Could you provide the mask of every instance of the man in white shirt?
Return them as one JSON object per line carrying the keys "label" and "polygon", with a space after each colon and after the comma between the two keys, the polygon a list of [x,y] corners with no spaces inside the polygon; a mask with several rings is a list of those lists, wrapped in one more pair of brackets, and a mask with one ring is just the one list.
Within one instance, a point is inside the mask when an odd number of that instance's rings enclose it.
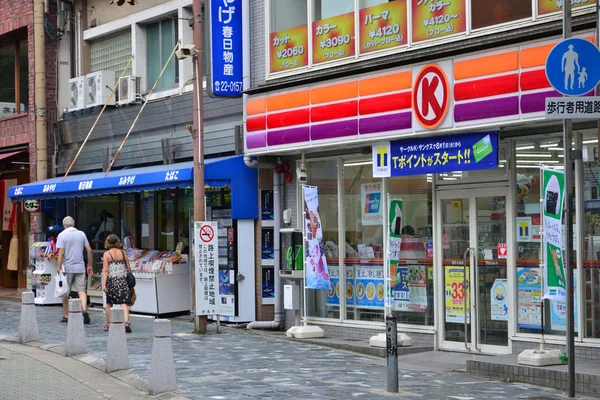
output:
{"label": "man in white shirt", "polygon": [[[83,249],[86,249],[88,257],[88,262],[87,271],[89,276],[93,273],[92,266],[92,250],[85,234],[74,227],[75,223],[73,217],[68,216],[63,219],[64,230],[59,234],[57,240],[58,255],[57,270],[58,274],[63,270],[67,277],[67,283],[69,287],[69,292],[76,291],[81,299],[84,321],[85,325],[90,323],[90,318],[87,309],[87,297],[86,293],[85,264],[83,256]],[[63,297],[64,316],[61,322],[68,322],[68,303],[69,297],[68,294]]]}

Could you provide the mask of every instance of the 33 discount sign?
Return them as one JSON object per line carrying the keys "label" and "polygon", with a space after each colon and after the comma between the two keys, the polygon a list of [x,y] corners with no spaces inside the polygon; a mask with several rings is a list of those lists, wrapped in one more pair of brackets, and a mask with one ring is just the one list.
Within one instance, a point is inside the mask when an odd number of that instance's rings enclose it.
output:
{"label": "33 discount sign", "polygon": [[470,314],[466,302],[469,296],[469,267],[464,268],[463,266],[445,266],[445,318],[446,322],[455,323],[464,323],[466,314],[467,319],[467,323],[470,323]]}

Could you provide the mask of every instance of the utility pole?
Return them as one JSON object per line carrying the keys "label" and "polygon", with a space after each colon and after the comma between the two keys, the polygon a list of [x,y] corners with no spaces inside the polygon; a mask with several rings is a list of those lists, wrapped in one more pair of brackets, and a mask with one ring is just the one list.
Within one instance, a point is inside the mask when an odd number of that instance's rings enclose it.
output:
{"label": "utility pole", "polygon": [[[46,63],[45,27],[44,23],[45,19],[45,6],[43,0],[36,0],[33,2],[34,22],[34,47],[35,57],[34,62],[35,94],[34,113],[35,117],[36,151],[36,157],[35,161],[36,169],[36,181],[42,181],[48,178],[47,120]],[[44,223],[39,213],[35,217],[35,223],[38,231],[42,232]]]}
{"label": "utility pole", "polygon": [[[194,164],[194,221],[205,221],[205,199],[204,176],[204,151],[203,128],[203,68],[202,64],[203,54],[203,19],[202,0],[193,0],[193,42],[196,50],[193,58],[194,68],[194,94],[193,105],[194,109],[193,118],[194,146],[193,158]],[[193,282],[194,288],[194,325],[196,333],[205,334],[207,331],[207,316],[196,316],[196,291],[195,287],[196,283],[196,267],[195,260],[191,260],[194,264]],[[195,257],[199,256],[194,250]],[[194,242],[199,238],[194,238]]]}
{"label": "utility pole", "polygon": [[[566,236],[564,263],[566,278],[567,329],[566,338],[568,361],[568,393],[569,397],[575,397],[575,357],[574,334],[574,312],[573,251],[573,211],[572,213],[574,195],[573,184],[572,143],[572,119],[565,119],[563,123],[563,152],[565,177],[566,199],[565,203],[566,215]],[[571,0],[567,0],[563,2],[563,40],[569,39],[572,35],[571,4]]]}

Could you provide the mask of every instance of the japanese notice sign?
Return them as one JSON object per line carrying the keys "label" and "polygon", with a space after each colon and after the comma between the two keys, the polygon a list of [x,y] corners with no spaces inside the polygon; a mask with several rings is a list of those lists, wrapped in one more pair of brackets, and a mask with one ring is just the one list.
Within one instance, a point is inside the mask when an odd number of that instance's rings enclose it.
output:
{"label": "japanese notice sign", "polygon": [[466,0],[412,0],[412,37],[414,42],[437,38],[458,33],[465,32],[466,28]]}
{"label": "japanese notice sign", "polygon": [[554,97],[552,98],[546,98],[546,119],[600,119],[600,97]]}
{"label": "japanese notice sign", "polygon": [[498,321],[508,321],[508,307],[507,302],[508,288],[507,279],[495,279],[495,280],[490,292],[490,296],[491,320]]}
{"label": "japanese notice sign", "polygon": [[355,267],[356,299],[356,306],[361,308],[370,309],[382,309],[384,306],[384,299],[385,295],[383,269],[375,267],[366,267],[359,266]]}
{"label": "japanese notice sign", "polygon": [[386,150],[381,143],[372,149],[379,153],[374,155],[376,161],[380,159],[389,160],[389,168],[381,168],[374,162],[373,167],[373,174],[380,177],[403,176],[457,171],[480,170],[498,168],[498,132],[484,132],[482,133],[474,133],[393,141],[389,142],[389,146]]}
{"label": "japanese notice sign", "polygon": [[2,183],[4,194],[3,208],[3,212],[2,231],[8,231],[12,229],[9,228],[13,210],[13,205],[9,196],[9,189],[17,185],[17,179],[7,179],[1,181]]}
{"label": "japanese notice sign", "polygon": [[308,65],[308,29],[307,25],[300,26],[272,33],[270,36],[270,71],[274,73],[289,70]]}
{"label": "japanese notice sign", "polygon": [[349,13],[313,22],[312,29],[313,51],[313,63],[319,63],[343,58],[355,55],[355,35],[354,12]]}
{"label": "japanese notice sign", "polygon": [[367,53],[379,50],[391,48],[407,44],[407,6],[405,1],[396,1],[382,4],[360,10],[360,17],[359,21],[360,31],[360,53]]}
{"label": "japanese notice sign", "polygon": [[361,185],[362,225],[364,226],[377,225],[381,226],[383,219],[381,196],[382,198],[381,181],[377,182],[367,183]]}
{"label": "japanese notice sign", "polygon": [[544,297],[557,300],[563,300],[566,296],[566,277],[562,251],[564,247],[562,223],[562,219],[565,189],[564,172],[560,170],[545,169],[542,169],[543,175],[543,189],[542,193],[543,199],[543,233],[544,241],[543,245],[545,262]]}
{"label": "japanese notice sign", "polygon": [[[470,314],[469,306],[465,307],[465,301],[469,296],[469,267],[457,266],[445,266],[445,321],[451,323],[464,323],[466,314],[467,319],[467,323],[470,323]],[[465,287],[465,280],[467,284]]]}
{"label": "japanese notice sign", "polygon": [[310,186],[303,186],[304,209],[304,213],[305,257],[305,274],[306,280],[305,285],[307,289],[330,290],[330,283],[325,248],[323,240],[323,233],[319,211],[319,205],[318,188]]}
{"label": "japanese notice sign", "polygon": [[237,97],[242,95],[243,85],[243,68],[242,25],[242,0],[210,0],[210,28],[209,32],[211,56],[210,71],[210,91],[214,96]]}
{"label": "japanese notice sign", "polygon": [[218,264],[218,222],[196,222],[194,231],[195,237],[195,276],[196,298],[196,315],[214,315],[218,314],[218,302],[217,302],[219,286],[218,277],[219,277]]}
{"label": "japanese notice sign", "polygon": [[[538,4],[538,15],[542,15],[560,11],[563,9],[564,0],[537,0]],[[570,0],[573,8],[594,4],[597,3],[593,0]]]}

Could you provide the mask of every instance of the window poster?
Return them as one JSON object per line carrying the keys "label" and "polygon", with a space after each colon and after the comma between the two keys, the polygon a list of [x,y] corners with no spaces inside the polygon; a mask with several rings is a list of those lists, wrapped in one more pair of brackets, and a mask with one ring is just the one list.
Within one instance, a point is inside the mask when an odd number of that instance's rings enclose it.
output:
{"label": "window poster", "polygon": [[[462,266],[445,266],[445,321],[449,323],[464,323],[466,314],[467,319],[467,323],[470,323],[470,313],[468,307],[465,309],[465,301],[469,296],[468,281],[469,273],[469,269]],[[467,277],[467,287],[465,287],[464,282],[465,273]]]}
{"label": "window poster", "polygon": [[261,190],[261,221],[270,221],[274,220],[274,213],[273,194],[273,190]]}
{"label": "window poster", "polygon": [[329,266],[330,289],[327,293],[327,298],[326,302],[328,306],[340,306],[340,298],[345,294],[347,307],[353,307],[356,296],[355,295],[354,267],[350,266],[345,267],[346,282],[344,291],[341,287],[340,270],[339,266]]}
{"label": "window poster", "polygon": [[[543,15],[564,10],[563,9],[563,4],[564,0],[538,0],[538,15]],[[597,2],[594,0],[571,0],[572,8],[575,9],[575,8],[587,5],[595,4]]]}
{"label": "window poster", "polygon": [[541,268],[517,268],[518,316],[518,327],[525,329],[532,329],[541,330],[541,312],[542,290],[542,272]]}
{"label": "window poster", "polygon": [[313,22],[312,30],[313,50],[313,63],[320,63],[344,58],[355,55],[355,35],[354,12],[349,13]]}
{"label": "window poster", "polygon": [[261,250],[262,256],[261,256],[263,260],[274,260],[274,228],[270,227],[263,227],[261,230]]}
{"label": "window poster", "polygon": [[370,183],[361,184],[362,226],[369,226],[374,225],[381,226],[383,222],[382,202],[381,204],[382,197],[381,182],[374,182]]}
{"label": "window poster", "polygon": [[433,0],[412,0],[412,40],[415,42],[442,37],[466,31],[466,0],[447,0],[443,1]]}
{"label": "window poster", "polygon": [[272,266],[264,267],[263,265],[262,270],[262,280],[261,278],[262,284],[261,283],[262,291],[262,304],[274,304],[275,296],[274,273],[274,267]]}
{"label": "window poster", "polygon": [[360,30],[360,53],[363,54],[379,50],[391,48],[407,44],[408,40],[407,35],[407,7],[406,0],[389,2],[371,7],[361,9],[359,22]]}
{"label": "window poster", "polygon": [[308,64],[308,29],[307,25],[303,25],[277,32],[271,33],[270,38],[270,70],[272,73],[285,71],[309,65]]}

